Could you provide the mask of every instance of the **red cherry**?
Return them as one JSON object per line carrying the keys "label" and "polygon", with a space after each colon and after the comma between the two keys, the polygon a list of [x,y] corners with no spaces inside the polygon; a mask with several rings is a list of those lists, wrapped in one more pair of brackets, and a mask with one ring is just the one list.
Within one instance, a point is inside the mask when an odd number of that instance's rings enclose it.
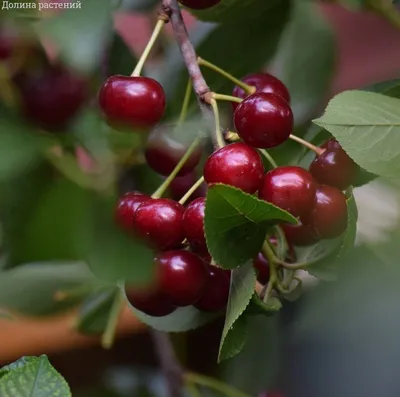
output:
{"label": "red cherry", "polygon": [[332,138],[323,144],[321,147],[327,149],[320,155],[316,156],[316,157],[311,164],[309,169],[315,180],[319,183],[335,187],[340,190],[344,190],[354,182],[359,171],[359,167],[347,154],[336,140]]}
{"label": "red cherry", "polygon": [[169,199],[154,199],[146,201],[139,206],[136,211],[134,217],[134,229],[137,234],[148,242],[148,244],[160,250],[164,249],[173,248],[180,244],[184,239],[183,220],[184,207],[179,203]]}
{"label": "red cherry", "polygon": [[255,193],[258,189],[262,180],[264,169],[261,157],[255,149],[241,142],[228,145],[214,152],[207,160],[204,166],[204,177],[207,184],[217,183],[221,183],[233,186],[251,194]]}
{"label": "red cherry", "polygon": [[65,128],[67,124],[77,113],[86,98],[87,90],[86,82],[80,77],[74,74],[60,65],[53,66],[49,65],[48,66],[32,72],[28,71],[18,74],[14,80],[20,92],[21,103],[23,112],[28,120],[47,130],[59,130]]}
{"label": "red cherry", "polygon": [[[164,125],[160,126],[156,126],[149,135],[147,142],[145,153],[145,157],[149,166],[155,171],[162,175],[166,176],[170,175],[178,163],[185,154],[192,142],[185,141],[181,139],[178,140],[179,136],[174,137],[173,134],[175,126],[170,125]],[[181,176],[186,175],[196,167],[200,160],[202,152],[200,144],[195,151],[191,154],[177,175]]]}
{"label": "red cherry", "polygon": [[195,250],[199,250],[203,251],[207,249],[206,241],[204,231],[204,224],[205,202],[205,198],[198,198],[190,203],[187,207],[184,214],[183,219],[183,226],[185,231],[185,235],[189,243]]}
{"label": "red cherry", "polygon": [[[254,73],[249,75],[248,75],[241,79],[241,81],[255,88],[255,92],[259,92],[272,93],[282,97],[286,101],[290,104],[290,95],[288,90],[286,86],[277,78],[270,74],[266,73]],[[235,86],[233,90],[233,96],[235,96],[243,99],[250,95],[239,86]],[[233,107],[235,110],[239,103],[232,102]]]}
{"label": "red cherry", "polygon": [[99,103],[102,110],[107,118],[109,123],[117,128],[129,127],[136,128],[147,128],[152,127],[159,122],[163,115],[165,110],[165,96],[163,88],[156,80],[146,77],[137,77],[116,75],[108,78],[100,89],[99,96]]}
{"label": "red cherry", "polygon": [[140,192],[135,191],[126,193],[121,197],[118,203],[115,213],[115,217],[116,221],[124,230],[131,231],[133,230],[133,221],[135,212],[140,205],[144,202],[151,200],[151,197],[144,194]]}
{"label": "red cherry", "polygon": [[259,193],[260,198],[277,206],[287,211],[296,217],[301,216],[311,210],[314,202],[316,191],[316,185],[310,173],[306,170],[297,166],[280,166],[266,173],[263,180]]}
{"label": "red cherry", "polygon": [[229,271],[209,265],[208,268],[208,279],[202,295],[198,301],[193,305],[199,310],[205,312],[210,312],[219,311],[225,309],[228,302],[229,297],[230,285],[230,271]]}
{"label": "red cherry", "polygon": [[[199,178],[195,171],[193,171],[181,177],[175,177],[171,183],[169,187],[169,191],[171,195],[174,200],[180,200],[185,194],[194,184]],[[191,197],[188,201],[201,197],[206,196],[207,186],[204,182],[191,196]]]}
{"label": "red cherry", "polygon": [[317,236],[313,227],[308,225],[301,224],[297,225],[287,224],[281,224],[280,226],[284,232],[287,240],[289,244],[297,246],[305,246],[312,245],[319,241],[319,239]]}
{"label": "red cherry", "polygon": [[312,226],[319,237],[323,239],[331,239],[339,236],[347,229],[347,213],[346,196],[339,190],[333,187],[322,185],[318,185],[316,193],[316,198],[312,210],[303,217],[302,218],[302,223]]}
{"label": "red cherry", "polygon": [[132,289],[126,289],[127,298],[131,305],[140,311],[148,315],[155,317],[162,317],[170,314],[176,310],[176,307],[172,305],[170,301],[165,296],[162,292],[156,289],[147,290],[143,289],[138,290]]}
{"label": "red cherry", "polygon": [[269,280],[270,274],[270,269],[268,260],[264,257],[264,256],[260,251],[256,257],[253,262],[253,265],[256,271],[257,275],[257,280],[262,284],[267,284]]}
{"label": "red cherry", "polygon": [[293,113],[288,103],[281,97],[275,94],[261,92],[250,95],[239,104],[234,113],[234,123],[238,134],[243,141],[251,146],[259,148],[271,148],[279,145],[286,141],[291,133],[293,128]]}
{"label": "red cherry", "polygon": [[220,2],[222,0],[180,0],[179,2],[186,7],[196,10],[200,10],[209,8],[214,6]]}
{"label": "red cherry", "polygon": [[208,273],[206,265],[200,257],[188,251],[178,250],[173,250],[160,253],[156,260],[159,268],[161,290],[170,300],[173,304],[180,307],[192,305],[199,299],[202,294],[208,278]]}

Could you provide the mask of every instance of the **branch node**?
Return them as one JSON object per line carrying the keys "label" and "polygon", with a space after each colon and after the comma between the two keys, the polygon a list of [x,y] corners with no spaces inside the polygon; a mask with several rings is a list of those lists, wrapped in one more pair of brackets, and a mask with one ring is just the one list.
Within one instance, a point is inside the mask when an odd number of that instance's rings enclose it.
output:
{"label": "branch node", "polygon": [[209,91],[207,91],[198,95],[203,102],[209,104],[210,106],[213,100],[214,102],[213,92]]}
{"label": "branch node", "polygon": [[166,23],[167,23],[171,20],[170,19],[172,13],[172,9],[170,6],[162,4],[160,8],[157,13],[157,16],[158,20],[162,20]]}

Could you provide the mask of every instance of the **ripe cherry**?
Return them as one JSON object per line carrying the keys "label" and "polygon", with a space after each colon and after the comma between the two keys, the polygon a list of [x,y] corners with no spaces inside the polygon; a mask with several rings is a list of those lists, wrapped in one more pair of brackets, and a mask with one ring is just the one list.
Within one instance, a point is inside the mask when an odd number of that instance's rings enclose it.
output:
{"label": "ripe cherry", "polygon": [[315,180],[319,183],[335,187],[340,190],[344,190],[354,182],[359,171],[359,167],[347,154],[336,140],[333,138],[323,144],[320,148],[325,148],[324,152],[316,157],[311,164],[309,169]]}
{"label": "ripe cherry", "polygon": [[86,98],[87,92],[87,86],[85,80],[60,65],[49,65],[38,70],[22,72],[15,77],[14,80],[20,92],[21,103],[23,112],[28,120],[47,130],[60,130],[66,127],[67,123],[75,116]]}
{"label": "ripe cherry", "polygon": [[201,297],[194,305],[198,310],[205,312],[210,312],[219,311],[225,309],[228,302],[230,287],[230,271],[219,268],[215,266],[210,265],[207,266],[208,270],[208,279]]}
{"label": "ripe cherry", "polygon": [[134,229],[138,236],[142,237],[149,245],[161,250],[176,247],[184,240],[183,219],[184,207],[179,203],[169,199],[162,198],[160,199],[154,199],[146,201],[139,206],[136,211],[134,217]]}
{"label": "ripe cherry", "polygon": [[[185,154],[192,142],[185,141],[178,137],[179,136],[174,137],[174,125],[163,125],[161,126],[156,126],[148,137],[145,153],[145,157],[149,166],[155,171],[160,174],[166,176],[170,175],[178,163]],[[187,160],[179,172],[178,176],[186,175],[196,167],[200,160],[202,152],[200,144]]]}
{"label": "ripe cherry", "polygon": [[[199,178],[196,172],[194,171],[180,177],[175,177],[169,186],[169,190],[170,194],[174,200],[180,200],[185,194],[194,184]],[[206,195],[207,187],[206,183],[202,183],[198,189],[197,188],[188,201],[201,197],[203,197]]]}
{"label": "ripe cherry", "polygon": [[170,300],[175,305],[180,307],[194,304],[201,296],[206,285],[208,277],[208,271],[206,265],[201,258],[191,252],[182,250],[172,250],[163,252],[159,254],[156,260],[160,277],[160,285],[163,292]]}
{"label": "ripe cherry", "polygon": [[99,96],[99,104],[107,119],[110,125],[117,129],[126,127],[137,128],[148,128],[152,127],[159,122],[163,115],[165,110],[165,94],[161,85],[154,79],[147,77],[137,77],[116,75],[108,78],[100,89]]}
{"label": "ripe cherry", "polygon": [[315,244],[319,239],[317,236],[313,227],[308,225],[301,224],[297,225],[287,224],[280,224],[281,227],[285,234],[287,240],[289,244],[297,246],[306,246]]}
{"label": "ripe cherry", "polygon": [[301,216],[311,210],[314,202],[316,191],[316,185],[310,173],[306,170],[297,166],[281,166],[270,171],[265,174],[259,193],[260,198],[277,206],[287,211],[296,217]]}
{"label": "ripe cherry", "polygon": [[291,133],[293,128],[293,113],[288,103],[282,97],[272,93],[267,93],[261,92],[250,95],[239,104],[234,113],[234,123],[238,134],[243,141],[251,146],[259,148],[271,148],[279,145],[286,141]]}
{"label": "ripe cherry", "polygon": [[221,183],[233,186],[251,194],[255,193],[258,189],[262,180],[264,169],[261,157],[255,149],[241,142],[228,145],[214,152],[206,161],[203,172],[205,180],[208,184],[217,183]]}
{"label": "ripe cherry", "polygon": [[183,225],[186,237],[190,245],[197,251],[203,251],[207,250],[206,241],[204,231],[204,224],[205,202],[205,198],[198,198],[190,203],[186,208],[183,218]]}
{"label": "ripe cherry", "polygon": [[[259,92],[272,93],[282,97],[286,102],[290,103],[290,95],[288,90],[286,86],[277,78],[270,74],[266,73],[253,73],[242,78],[242,82],[255,88],[255,92]],[[249,94],[239,86],[235,86],[233,90],[233,96],[235,96],[243,99],[247,97]],[[234,110],[239,105],[234,102],[232,103]]]}
{"label": "ripe cherry", "polygon": [[168,315],[175,311],[176,309],[161,291],[156,288],[146,289],[140,289],[138,290],[130,288],[126,288],[126,295],[128,300],[133,307],[142,312],[148,315],[155,317],[160,317]]}
{"label": "ripe cherry", "polygon": [[115,211],[115,218],[117,222],[124,230],[131,231],[133,230],[133,223],[134,215],[137,209],[142,203],[146,201],[151,200],[151,197],[137,191],[133,191],[124,194],[120,199],[118,203],[117,207]]}
{"label": "ripe cherry", "polygon": [[196,10],[200,10],[209,8],[214,6],[220,2],[222,0],[180,0],[179,2],[183,5],[189,8]]}
{"label": "ripe cherry", "polygon": [[312,210],[303,216],[301,219],[304,224],[309,225],[313,227],[318,237],[325,239],[331,239],[339,236],[347,229],[347,208],[345,195],[339,189],[325,185],[318,185],[316,193],[316,198]]}
{"label": "ripe cherry", "polygon": [[260,251],[256,257],[253,262],[253,265],[256,271],[257,275],[257,279],[260,283],[264,285],[268,283],[270,275],[270,271],[269,262]]}

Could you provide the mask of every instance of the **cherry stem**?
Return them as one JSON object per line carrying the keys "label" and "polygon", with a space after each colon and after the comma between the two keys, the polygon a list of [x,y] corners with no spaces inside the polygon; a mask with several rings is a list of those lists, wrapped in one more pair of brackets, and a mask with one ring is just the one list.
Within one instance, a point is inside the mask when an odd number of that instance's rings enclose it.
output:
{"label": "cherry stem", "polygon": [[203,176],[199,178],[193,185],[185,194],[179,201],[179,203],[183,205],[191,196],[199,187],[204,181],[204,176]]}
{"label": "cherry stem", "polygon": [[153,192],[152,198],[160,198],[164,193],[169,186],[170,184],[177,175],[191,155],[197,147],[201,139],[197,136],[184,155],[180,160],[174,169],[171,173],[154,193]]}
{"label": "cherry stem", "polygon": [[212,63],[198,56],[197,60],[199,65],[207,67],[212,70],[220,74],[226,78],[230,80],[235,84],[240,87],[249,94],[253,94],[256,90],[257,89],[253,86],[249,85],[236,78],[232,75],[226,71]]}
{"label": "cherry stem", "polygon": [[151,36],[138,62],[136,66],[131,75],[136,77],[141,75],[142,70],[147,59],[155,43],[162,31],[166,23],[166,19],[158,19],[158,20]]}
{"label": "cherry stem", "polygon": [[184,374],[184,379],[187,384],[195,384],[207,387],[223,394],[228,397],[250,397],[245,393],[236,389],[225,383],[221,381],[204,375],[190,372]]}
{"label": "cherry stem", "polygon": [[121,289],[118,288],[116,292],[108,320],[105,331],[102,336],[101,342],[103,349],[110,349],[113,345],[115,338],[118,322],[124,306],[125,299]]}
{"label": "cherry stem", "polygon": [[223,135],[221,130],[219,112],[218,105],[215,99],[213,97],[210,102],[214,115],[215,125],[215,139],[217,143],[218,148],[221,148],[225,146]]}
{"label": "cherry stem", "polygon": [[216,93],[212,93],[212,98],[216,100],[224,101],[228,101],[233,102],[240,103],[244,100],[243,99],[233,96],[221,94]]}
{"label": "cherry stem", "polygon": [[301,138],[292,134],[290,134],[289,138],[301,144],[314,152],[319,156],[320,155],[324,152],[324,150]]}
{"label": "cherry stem", "polygon": [[273,289],[277,283],[278,279],[276,265],[276,259],[275,254],[267,239],[265,240],[262,249],[262,253],[264,257],[268,260],[270,269],[270,277],[267,285],[262,293],[262,297],[264,304],[268,301]]}
{"label": "cherry stem", "polygon": [[264,149],[259,149],[260,151],[263,155],[266,158],[273,168],[277,168],[278,166],[278,165],[270,154]]}
{"label": "cherry stem", "polygon": [[188,109],[189,104],[192,91],[192,84],[190,79],[189,79],[186,87],[185,94],[179,119],[178,124],[179,125],[181,125],[185,120],[187,115]]}

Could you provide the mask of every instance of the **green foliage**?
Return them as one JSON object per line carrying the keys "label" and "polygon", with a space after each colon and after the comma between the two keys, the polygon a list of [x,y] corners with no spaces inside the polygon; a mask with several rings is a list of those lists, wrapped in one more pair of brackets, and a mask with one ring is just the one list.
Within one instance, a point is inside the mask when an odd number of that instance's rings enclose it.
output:
{"label": "green foliage", "polygon": [[14,363],[0,369],[0,395],[3,397],[71,397],[71,393],[67,383],[61,375],[53,368],[45,355],[38,357],[24,357]]}
{"label": "green foliage", "polygon": [[137,62],[136,58],[132,52],[128,47],[123,39],[119,34],[115,32],[112,38],[109,54],[109,75],[124,75],[129,76]]}
{"label": "green foliage", "polygon": [[268,228],[283,221],[294,223],[298,222],[290,214],[267,202],[260,200],[233,187],[220,184],[215,184],[209,188],[207,194],[204,225],[208,249],[215,261],[223,268],[230,269],[243,265],[254,257],[260,250]]}

